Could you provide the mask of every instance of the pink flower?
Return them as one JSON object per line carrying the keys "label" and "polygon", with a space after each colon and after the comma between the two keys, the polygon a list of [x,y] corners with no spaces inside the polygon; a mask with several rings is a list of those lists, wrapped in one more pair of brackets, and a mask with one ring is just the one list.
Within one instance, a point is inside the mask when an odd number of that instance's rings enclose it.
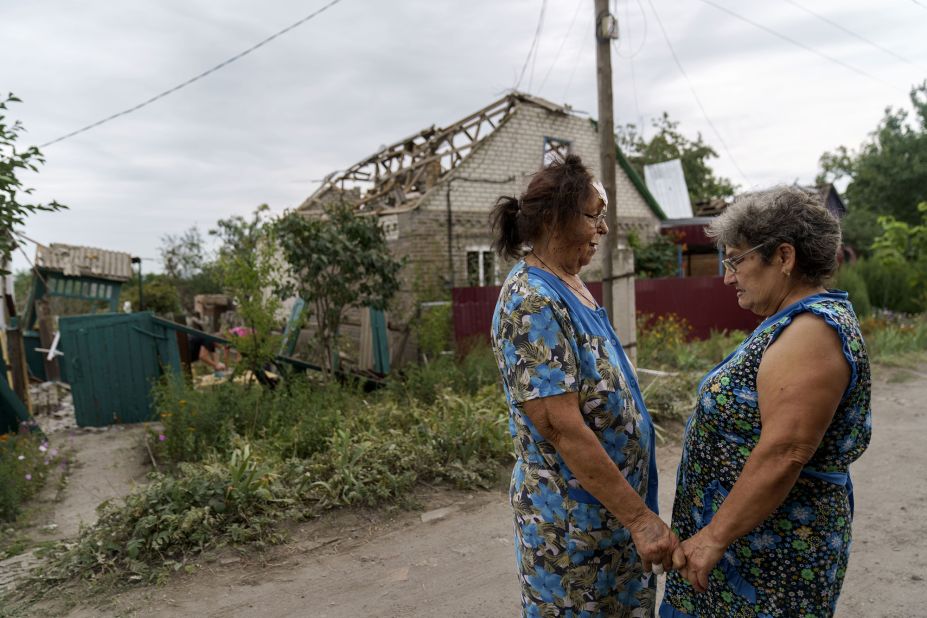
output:
{"label": "pink flower", "polygon": [[52,448],[49,454],[51,457],[55,457],[58,455],[58,451],[56,448]]}
{"label": "pink flower", "polygon": [[26,475],[25,473],[25,478],[27,481],[31,481],[32,479],[32,475],[28,473]]}
{"label": "pink flower", "polygon": [[42,443],[38,448],[39,448],[39,451],[44,453],[45,452],[48,450],[48,447],[46,443]]}
{"label": "pink flower", "polygon": [[159,434],[158,439],[161,442],[165,441],[167,439],[166,435],[162,434]]}

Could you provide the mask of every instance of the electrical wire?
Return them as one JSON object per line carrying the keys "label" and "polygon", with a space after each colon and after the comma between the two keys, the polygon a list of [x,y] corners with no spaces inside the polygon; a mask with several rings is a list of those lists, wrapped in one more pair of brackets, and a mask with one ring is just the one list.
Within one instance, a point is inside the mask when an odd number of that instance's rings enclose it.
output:
{"label": "electrical wire", "polygon": [[894,88],[894,85],[879,78],[861,69],[855,67],[849,64],[811,47],[799,41],[743,16],[733,11],[710,0],[701,0],[702,2],[711,6],[737,19],[745,22],[774,36],[812,53],[813,54],[839,65],[851,71],[880,83]]}
{"label": "electrical wire", "polygon": [[853,31],[823,16],[800,4],[795,0],[784,0],[788,3],[841,31],[906,63],[915,66],[916,64],[907,58]]}
{"label": "electrical wire", "polygon": [[[615,46],[616,53],[619,57],[632,59],[640,53],[646,43],[648,32],[648,25],[644,8],[641,0],[636,0],[640,11],[643,24],[643,32],[640,44],[636,50],[629,54],[622,54],[620,48],[620,38],[619,41],[619,45]],[[626,19],[626,23],[630,23],[630,0],[626,0],[625,5]],[[615,10],[617,15],[617,0],[615,0]]]}
{"label": "electrical wire", "polygon": [[[567,95],[571,86],[580,60],[581,54],[584,48],[582,45],[578,45],[572,69],[566,85],[564,89],[564,92],[561,98],[563,100],[567,100]],[[588,32],[588,27],[592,25],[593,19],[594,18],[591,12],[584,23],[585,28],[583,31]]]}
{"label": "electrical wire", "polygon": [[533,55],[535,54],[543,23],[547,0],[542,0],[541,9],[539,15],[538,21],[533,40],[522,68],[519,76],[514,86],[514,90],[518,90]]}
{"label": "electrical wire", "polygon": [[911,0],[913,3],[922,8],[926,10],[927,10],[927,5],[922,4],[920,1],[916,0]]}
{"label": "electrical wire", "polygon": [[707,123],[721,144],[730,161],[741,176],[746,181],[748,185],[752,185],[748,177],[737,163],[726,143],[718,130],[707,113],[689,77],[683,67],[667,34],[661,19],[652,0],[648,0],[657,22],[677,67],[685,79],[692,93],[695,100]]}
{"label": "electrical wire", "polygon": [[317,16],[340,2],[342,0],[331,0],[328,4],[294,23],[264,39],[255,45],[195,76],[132,107],[114,114],[43,144],[39,148],[44,148],[90,130],[117,118],[129,114],[145,107],[223,68],[256,50],[282,35],[296,28]]}
{"label": "electrical wire", "polygon": [[581,8],[585,4],[584,0],[577,0],[577,5],[569,27],[561,42],[560,46],[543,79],[538,89],[539,94],[543,90],[544,86],[554,67],[559,59],[566,42],[572,32]]}

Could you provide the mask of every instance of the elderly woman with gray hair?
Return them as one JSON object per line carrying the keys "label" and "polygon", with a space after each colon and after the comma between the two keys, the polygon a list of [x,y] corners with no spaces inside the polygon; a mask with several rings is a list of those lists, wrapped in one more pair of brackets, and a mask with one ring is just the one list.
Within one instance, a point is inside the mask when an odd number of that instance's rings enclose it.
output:
{"label": "elderly woman with gray hair", "polygon": [[788,186],[746,196],[733,204],[710,225],[709,233],[725,253],[725,283],[735,287],[739,306],[767,319],[701,381],[695,411],[687,422],[672,519],[673,529],[683,541],[676,552],[659,615],[664,618],[719,616],[830,616],[834,612],[847,565],[850,543],[853,500],[848,468],[866,449],[871,433],[869,360],[856,316],[845,292],[825,290],[824,283],[836,270],[840,233],[839,223],[812,194]]}

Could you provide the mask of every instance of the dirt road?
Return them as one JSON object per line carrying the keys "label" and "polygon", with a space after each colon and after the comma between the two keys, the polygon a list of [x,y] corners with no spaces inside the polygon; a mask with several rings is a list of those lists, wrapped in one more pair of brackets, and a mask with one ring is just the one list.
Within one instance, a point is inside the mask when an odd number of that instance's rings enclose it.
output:
{"label": "dirt road", "polygon": [[[197,574],[175,580],[163,588],[139,590],[117,596],[105,606],[73,610],[71,617],[104,616],[306,616],[334,618],[365,616],[460,617],[514,616],[518,614],[518,588],[515,578],[510,514],[503,491],[463,493],[436,491],[424,497],[429,512],[402,512],[392,515],[355,512],[324,518],[294,532],[294,543],[261,559],[229,553],[216,556]],[[917,371],[881,370],[874,388],[874,435],[871,447],[853,469],[857,509],[851,562],[837,614],[842,618],[927,616],[927,461],[927,367]],[[661,510],[669,513],[679,447],[665,447],[660,452]]]}

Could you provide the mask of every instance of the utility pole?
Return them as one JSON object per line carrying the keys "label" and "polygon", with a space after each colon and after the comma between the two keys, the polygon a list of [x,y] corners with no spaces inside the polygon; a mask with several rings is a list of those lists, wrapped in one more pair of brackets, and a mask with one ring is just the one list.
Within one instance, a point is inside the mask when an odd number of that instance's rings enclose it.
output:
{"label": "utility pole", "polygon": [[600,146],[600,157],[601,181],[604,186],[608,200],[607,224],[611,233],[604,244],[604,251],[602,260],[603,272],[603,298],[609,321],[614,324],[613,273],[613,257],[617,226],[616,181],[616,156],[615,147],[611,55],[611,41],[618,38],[617,20],[609,13],[608,0],[595,0],[598,104],[598,127]]}

